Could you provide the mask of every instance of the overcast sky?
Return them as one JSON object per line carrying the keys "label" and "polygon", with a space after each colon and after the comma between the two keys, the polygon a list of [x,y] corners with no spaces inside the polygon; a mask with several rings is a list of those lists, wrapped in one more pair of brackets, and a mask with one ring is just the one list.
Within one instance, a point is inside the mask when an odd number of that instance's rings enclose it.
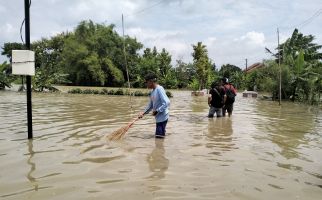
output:
{"label": "overcast sky", "polygon": [[[122,24],[121,15],[124,14],[125,34],[137,38],[146,48],[155,46],[160,50],[165,47],[172,55],[173,65],[178,58],[186,62],[191,62],[192,45],[200,41],[207,46],[209,57],[218,66],[229,63],[236,65],[241,68],[245,68],[245,59],[248,58],[248,65],[259,62],[271,56],[265,52],[265,46],[273,50],[277,45],[277,26],[280,31],[280,41],[284,42],[290,36],[296,26],[304,35],[313,34],[316,38],[315,43],[322,44],[322,0],[210,0],[77,0],[32,0],[31,9],[31,40],[33,41],[52,36],[63,31],[72,31],[80,21],[90,19],[96,23],[115,24],[117,32],[122,36]],[[21,42],[20,35],[20,27],[24,17],[24,0],[0,0],[0,47],[6,42]],[[0,62],[4,61],[6,57],[0,56]]]}

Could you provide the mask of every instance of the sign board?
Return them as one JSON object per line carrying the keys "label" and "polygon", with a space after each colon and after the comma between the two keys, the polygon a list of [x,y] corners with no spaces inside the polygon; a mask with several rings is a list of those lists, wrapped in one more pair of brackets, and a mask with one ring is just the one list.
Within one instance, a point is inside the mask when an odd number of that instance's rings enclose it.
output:
{"label": "sign board", "polygon": [[12,74],[17,75],[29,75],[31,76],[35,75],[35,54],[33,51],[27,50],[12,50]]}

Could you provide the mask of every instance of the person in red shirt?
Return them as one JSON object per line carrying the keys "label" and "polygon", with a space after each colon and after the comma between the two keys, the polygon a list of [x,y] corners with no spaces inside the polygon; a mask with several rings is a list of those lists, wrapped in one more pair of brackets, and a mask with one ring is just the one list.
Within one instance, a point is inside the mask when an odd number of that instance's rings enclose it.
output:
{"label": "person in red shirt", "polygon": [[232,114],[234,101],[235,101],[235,96],[237,95],[237,91],[235,87],[229,83],[227,78],[222,78],[221,82],[223,87],[224,87],[225,93],[225,100],[226,100],[222,110],[222,113],[224,117],[226,113],[227,110],[228,114],[229,118]]}

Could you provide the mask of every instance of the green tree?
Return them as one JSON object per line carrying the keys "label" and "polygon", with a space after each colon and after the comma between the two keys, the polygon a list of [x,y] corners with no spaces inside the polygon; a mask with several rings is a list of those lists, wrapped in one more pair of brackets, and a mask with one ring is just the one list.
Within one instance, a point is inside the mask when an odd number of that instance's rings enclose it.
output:
{"label": "green tree", "polygon": [[10,66],[7,62],[3,62],[5,63],[0,64],[0,90],[2,90],[6,88],[4,87],[9,87],[9,88],[11,87],[11,83],[14,79],[14,78],[11,74],[11,70]]}
{"label": "green tree", "polygon": [[231,79],[231,78],[233,75],[234,74],[237,72],[242,72],[242,70],[238,67],[234,65],[228,64],[224,64],[226,65],[222,65],[221,69],[219,70],[219,74],[223,77],[227,77],[225,78]]}
{"label": "green tree", "polygon": [[9,43],[4,43],[4,47],[3,45],[1,55],[5,55],[11,62],[12,56],[12,50],[22,50],[26,49],[25,45],[24,45],[21,43],[15,43],[17,42],[12,43],[8,42]]}
{"label": "green tree", "polygon": [[64,41],[68,36],[68,34],[63,33],[55,36],[49,39],[44,38],[38,41],[32,42],[32,49],[35,53],[35,66],[36,70],[35,75],[33,78],[33,90],[43,91],[45,89],[52,90],[56,90],[52,85],[55,84],[68,83],[67,75],[62,72],[63,71],[58,64],[61,60],[62,51],[64,46]]}
{"label": "green tree", "polygon": [[194,64],[188,63],[190,64],[185,63],[181,60],[177,60],[177,62],[176,66],[174,70],[176,75],[175,75],[177,79],[177,87],[180,88],[187,88],[190,83],[192,82],[193,78],[195,75],[195,69],[193,65]]}
{"label": "green tree", "polygon": [[[315,37],[311,35],[306,36],[299,32],[298,29],[295,29],[292,34],[292,36],[279,46],[278,49],[280,53],[282,62],[288,64],[289,60],[291,62],[293,61],[288,58],[295,60],[297,56],[301,49],[303,52],[305,61],[310,63],[312,61],[317,60],[321,60],[322,58],[322,53],[318,50],[322,48],[322,45],[318,45],[312,41],[316,38]],[[277,60],[279,55],[275,55]]]}
{"label": "green tree", "polygon": [[171,59],[171,55],[163,48],[161,52],[156,54],[156,59],[158,70],[158,76],[160,80],[160,84],[164,85],[167,88],[171,88],[175,87],[177,82],[176,81],[175,72],[176,71],[172,70]]}
{"label": "green tree", "polygon": [[196,69],[196,77],[198,81],[199,85],[199,91],[201,88],[205,88],[208,79],[208,75],[211,67],[211,64],[209,60],[207,51],[206,46],[207,45],[203,45],[202,42],[198,42],[196,45],[192,45],[193,49],[193,53],[192,53],[194,65]]}
{"label": "green tree", "polygon": [[[79,85],[93,85],[116,86],[123,86],[125,81],[124,77],[127,77],[126,66],[128,65],[130,77],[130,80],[136,79],[138,70],[134,68],[139,64],[139,57],[138,50],[142,48],[142,44],[127,36],[123,38],[119,36],[117,32],[114,29],[114,25],[95,24],[91,21],[82,21],[76,28],[74,33],[71,34],[66,40],[62,55],[62,61],[60,64],[67,74],[69,74],[69,78],[72,82],[72,84]],[[123,51],[123,47],[125,47],[125,51]]]}

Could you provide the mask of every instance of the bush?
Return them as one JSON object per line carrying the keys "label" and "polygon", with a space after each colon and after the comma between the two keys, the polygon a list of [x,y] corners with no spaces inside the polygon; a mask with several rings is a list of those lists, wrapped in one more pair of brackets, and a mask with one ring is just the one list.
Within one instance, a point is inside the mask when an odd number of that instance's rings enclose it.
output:
{"label": "bush", "polygon": [[118,89],[114,94],[115,95],[124,95],[124,93],[122,89]]}
{"label": "bush", "polygon": [[166,95],[170,98],[173,97],[172,93],[170,91],[166,91]]}
{"label": "bush", "polygon": [[93,90],[89,89],[86,89],[81,92],[84,94],[93,94]]}
{"label": "bush", "polygon": [[134,92],[134,96],[144,96],[144,93],[141,91],[138,90]]}
{"label": "bush", "polygon": [[101,92],[98,90],[92,90],[92,94],[99,94]]}
{"label": "bush", "polygon": [[[120,88],[116,90],[116,91],[112,89],[110,90],[105,89],[105,88],[101,90],[87,89],[82,90],[79,88],[75,88],[70,90],[69,89],[68,93],[79,94],[93,94],[110,95],[130,95],[130,91],[128,89],[124,90]],[[150,92],[144,92],[140,90],[137,90],[133,91],[132,89],[132,95],[135,96],[149,96],[150,94]],[[172,94],[170,91],[166,91],[166,95],[170,98],[174,96]]]}
{"label": "bush", "polygon": [[69,90],[68,93],[77,94],[81,94],[82,92],[83,91],[79,88],[76,88]]}
{"label": "bush", "polygon": [[114,95],[115,93],[115,91],[111,89],[111,90],[108,91],[108,95]]}
{"label": "bush", "polygon": [[108,90],[105,88],[103,88],[100,93],[100,94],[104,94],[107,95],[108,94]]}
{"label": "bush", "polygon": [[132,90],[132,94],[130,94],[130,90],[128,89],[127,88],[124,92],[123,90],[124,94],[125,95],[132,95],[133,93],[133,92]]}

